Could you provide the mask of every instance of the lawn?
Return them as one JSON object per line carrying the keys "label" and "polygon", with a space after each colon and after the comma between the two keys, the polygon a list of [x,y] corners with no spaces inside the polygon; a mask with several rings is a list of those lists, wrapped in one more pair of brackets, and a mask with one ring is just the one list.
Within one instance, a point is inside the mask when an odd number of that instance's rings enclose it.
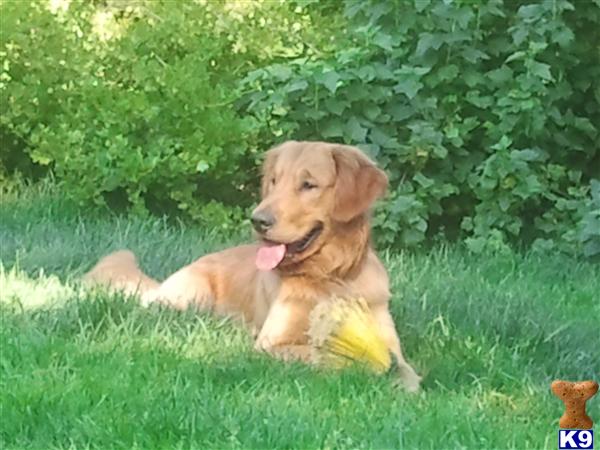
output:
{"label": "lawn", "polygon": [[[517,254],[471,255],[458,246],[440,247],[422,253],[380,252],[391,275],[393,294],[392,309],[407,356],[424,377],[423,392],[412,396],[394,387],[390,376],[377,377],[355,370],[334,373],[277,361],[252,351],[249,335],[235,324],[203,315],[142,308],[132,299],[83,290],[76,281],[102,254],[125,246],[139,255],[144,270],[160,278],[201,254],[245,240],[248,236],[223,237],[223,233],[174,225],[152,218],[115,217],[78,210],[53,189],[28,189],[3,196],[0,214],[1,269],[0,445],[3,449],[96,448],[250,448],[429,448],[557,448],[557,423],[564,407],[548,390],[552,379],[599,379],[600,267],[561,255]],[[589,414],[600,423],[600,394],[588,403]]]}

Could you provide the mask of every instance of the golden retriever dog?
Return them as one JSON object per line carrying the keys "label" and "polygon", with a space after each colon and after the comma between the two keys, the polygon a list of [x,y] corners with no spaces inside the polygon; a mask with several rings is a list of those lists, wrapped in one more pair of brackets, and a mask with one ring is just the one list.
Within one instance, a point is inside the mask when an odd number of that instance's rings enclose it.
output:
{"label": "golden retriever dog", "polygon": [[407,390],[417,391],[421,379],[403,357],[400,343],[389,308],[389,280],[385,269],[373,250],[370,241],[369,210],[373,203],[385,193],[388,177],[358,148],[330,143],[288,141],[268,151],[263,167],[262,200],[252,214],[251,221],[258,235],[258,243],[240,246],[204,256],[179,270],[160,283],[141,273],[132,252],[120,251],[103,258],[85,277],[88,281],[139,294],[144,304],[156,302],[182,310],[192,306],[219,314],[242,319],[255,333],[255,348],[282,357],[309,361],[310,355],[307,333],[310,312],[316,304],[335,296],[351,298],[362,297],[366,299],[389,349],[396,358],[398,376]]}

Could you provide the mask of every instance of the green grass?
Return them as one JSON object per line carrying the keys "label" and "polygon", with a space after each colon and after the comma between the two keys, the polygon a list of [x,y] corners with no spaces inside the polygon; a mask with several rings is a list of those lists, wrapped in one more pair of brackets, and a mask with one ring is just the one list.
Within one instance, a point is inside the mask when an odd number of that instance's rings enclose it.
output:
{"label": "green grass", "polygon": [[[407,356],[424,376],[423,392],[413,396],[395,388],[390,377],[376,377],[354,370],[335,373],[317,370],[298,364],[285,364],[253,352],[247,332],[230,322],[202,315],[140,308],[134,300],[81,289],[75,281],[103,254],[122,247],[134,249],[147,273],[161,278],[199,255],[244,240],[244,235],[225,240],[220,233],[168,225],[162,220],[103,216],[97,212],[80,212],[53,190],[30,189],[3,197],[0,214],[1,268],[0,446],[4,449],[93,448],[428,448],[555,448],[561,404],[548,390],[552,379],[599,379],[600,268],[594,265],[559,255],[514,254],[470,255],[456,246],[419,254],[381,252],[394,284],[392,308]],[[589,401],[589,414],[600,422],[600,397]]]}

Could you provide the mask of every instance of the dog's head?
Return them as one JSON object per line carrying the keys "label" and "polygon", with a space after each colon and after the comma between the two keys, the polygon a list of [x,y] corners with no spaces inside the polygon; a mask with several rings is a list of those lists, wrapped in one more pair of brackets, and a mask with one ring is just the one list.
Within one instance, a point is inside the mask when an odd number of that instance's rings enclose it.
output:
{"label": "dog's head", "polygon": [[376,199],[384,193],[387,186],[387,177],[365,154],[355,147],[319,142],[302,142],[290,141],[268,151],[263,167],[262,200],[252,215],[252,223],[263,243],[257,255],[257,266],[263,270],[270,270],[280,265],[295,264],[305,260],[318,251],[334,232],[339,232],[340,225],[349,223],[364,215]]}

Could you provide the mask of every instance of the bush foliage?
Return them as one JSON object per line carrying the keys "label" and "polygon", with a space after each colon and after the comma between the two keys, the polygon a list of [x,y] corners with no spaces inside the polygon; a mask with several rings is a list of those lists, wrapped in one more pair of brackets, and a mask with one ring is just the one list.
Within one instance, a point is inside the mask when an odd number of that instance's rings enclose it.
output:
{"label": "bush foliage", "polygon": [[[253,138],[258,127],[252,119],[239,116],[231,104],[239,97],[238,73],[278,57],[297,57],[303,50],[303,43],[311,40],[310,16],[295,12],[284,4],[248,2],[232,4],[182,2],[176,9],[171,2],[64,2],[53,10],[46,3],[2,2],[2,49],[5,62],[2,73],[2,131],[9,145],[5,165],[28,171],[37,166],[50,167],[68,194],[81,201],[137,210],[162,212],[178,209],[193,220],[213,216],[213,223],[227,218],[228,212],[218,206],[234,205],[248,205],[251,200],[246,188],[256,177],[256,153],[259,148]],[[295,32],[289,33],[288,22],[299,21],[291,25]]]}
{"label": "bush foliage", "polygon": [[343,2],[186,2],[175,8],[167,2],[85,2],[52,11],[44,3],[2,2],[2,55],[5,62],[1,73],[3,154],[0,171],[20,170],[33,176],[48,166],[69,194],[82,201],[160,212],[179,210],[192,219],[225,221],[253,202],[260,151],[286,138],[328,140],[358,145],[373,156],[390,174],[390,194],[374,216],[378,239],[389,245],[417,246],[430,236],[465,237],[474,251],[513,242],[533,244],[537,249],[580,249],[587,255],[600,254],[600,47],[600,2],[543,1],[527,3],[492,0],[488,2],[415,0],[375,1],[347,0]]}

